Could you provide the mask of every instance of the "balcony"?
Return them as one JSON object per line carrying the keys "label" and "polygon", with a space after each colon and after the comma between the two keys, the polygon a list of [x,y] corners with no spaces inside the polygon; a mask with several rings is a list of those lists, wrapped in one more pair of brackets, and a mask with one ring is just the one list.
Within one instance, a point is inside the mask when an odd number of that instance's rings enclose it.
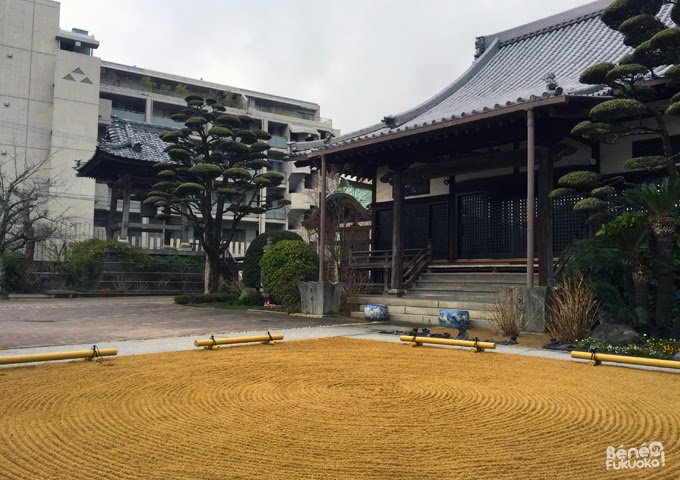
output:
{"label": "balcony", "polygon": [[281,207],[274,210],[267,211],[265,214],[266,219],[271,220],[285,220],[286,218],[286,213],[285,208]]}
{"label": "balcony", "polygon": [[280,136],[272,135],[271,139],[267,142],[274,148],[286,149],[288,148],[287,143],[288,141],[286,137],[282,136]]}
{"label": "balcony", "polygon": [[130,111],[126,110],[115,109],[111,108],[111,115],[118,117],[119,119],[140,122],[145,123],[145,114],[143,113]]}
{"label": "balcony", "polygon": [[153,115],[151,124],[172,128],[179,128],[184,127],[182,123],[175,122],[175,121],[168,117],[159,116]]}

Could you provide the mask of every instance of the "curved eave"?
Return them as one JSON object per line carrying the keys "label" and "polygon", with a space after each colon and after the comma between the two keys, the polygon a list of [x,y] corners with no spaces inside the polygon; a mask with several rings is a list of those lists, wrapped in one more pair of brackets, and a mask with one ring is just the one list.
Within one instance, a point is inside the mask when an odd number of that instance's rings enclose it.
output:
{"label": "curved eave", "polygon": [[121,173],[120,170],[125,168],[125,173],[139,176],[153,171],[154,162],[121,157],[97,150],[94,156],[78,169],[76,175],[78,177],[91,178],[96,180],[105,181],[114,180]]}
{"label": "curved eave", "polygon": [[411,137],[426,136],[443,130],[455,128],[475,122],[479,122],[534,109],[566,104],[576,99],[602,100],[603,97],[561,95],[547,98],[542,98],[535,100],[478,113],[470,116],[458,117],[436,123],[414,128],[397,128],[385,134],[360,140],[356,140],[346,144],[313,151],[295,158],[300,158],[296,163],[300,162],[300,166],[304,166],[304,162],[320,158],[323,155],[331,155],[356,149],[405,139]]}

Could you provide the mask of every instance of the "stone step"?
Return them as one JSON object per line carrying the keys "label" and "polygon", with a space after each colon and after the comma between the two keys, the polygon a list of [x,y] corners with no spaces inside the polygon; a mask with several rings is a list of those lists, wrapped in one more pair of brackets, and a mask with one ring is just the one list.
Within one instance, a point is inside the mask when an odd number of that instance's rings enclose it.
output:
{"label": "stone step", "polygon": [[455,283],[445,284],[438,282],[427,282],[423,284],[418,280],[415,287],[408,288],[408,294],[423,295],[455,295],[459,293],[467,294],[468,293],[481,293],[494,295],[508,286],[488,283],[466,284]]}
{"label": "stone step", "polygon": [[427,272],[422,274],[417,281],[457,282],[458,283],[476,283],[515,284],[526,284],[526,275],[518,274],[495,274],[491,273],[477,274],[451,273],[431,273]]}
{"label": "stone step", "polygon": [[485,310],[490,309],[493,298],[489,299],[449,297],[415,297],[409,296],[397,297],[384,295],[384,296],[377,295],[375,296],[363,296],[358,298],[358,302],[362,305],[369,304],[378,304],[391,306],[412,307],[462,309]]}
{"label": "stone step", "polygon": [[[388,305],[388,312],[390,315],[395,314],[399,314],[420,315],[438,317],[440,309],[439,307],[429,307],[407,306],[393,306]],[[472,308],[469,304],[466,308],[460,307],[449,307],[450,309],[465,310],[469,312],[470,318],[479,318],[481,319],[486,318],[488,310],[485,308]],[[363,311],[364,304],[360,306],[360,311]]]}
{"label": "stone step", "polygon": [[[428,271],[470,273],[490,273],[494,272],[511,273],[526,273],[526,263],[506,264],[493,263],[481,264],[483,263],[475,264],[473,263],[469,264],[465,263],[451,264],[435,264],[428,265]],[[538,265],[535,265],[534,270],[536,273],[538,270]]]}
{"label": "stone step", "polygon": [[[438,316],[413,314],[390,314],[388,318],[392,321],[406,322],[417,325],[438,325]],[[475,318],[471,317],[470,321],[472,328],[493,328],[489,321],[482,318]],[[364,312],[352,312],[351,317],[364,319]]]}

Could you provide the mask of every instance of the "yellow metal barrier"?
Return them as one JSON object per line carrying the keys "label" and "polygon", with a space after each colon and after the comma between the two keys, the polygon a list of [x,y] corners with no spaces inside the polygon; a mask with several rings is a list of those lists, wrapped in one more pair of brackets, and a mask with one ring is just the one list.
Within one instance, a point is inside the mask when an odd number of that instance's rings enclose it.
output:
{"label": "yellow metal barrier", "polygon": [[485,342],[474,340],[461,340],[441,338],[410,336],[400,336],[400,341],[411,342],[411,346],[420,346],[425,343],[432,344],[467,347],[471,347],[473,352],[481,352],[487,349],[495,349],[497,345],[493,342]]}
{"label": "yellow metal barrier", "polygon": [[113,348],[104,349],[100,349],[93,347],[93,349],[85,350],[47,353],[18,355],[4,356],[0,356],[0,365],[1,365],[36,362],[75,359],[80,359],[82,358],[90,360],[105,356],[114,356],[118,354],[117,349]]}
{"label": "yellow metal barrier", "polygon": [[638,365],[658,367],[680,369],[680,361],[649,358],[617,355],[587,352],[573,351],[571,353],[571,357],[577,359],[590,360],[590,364],[594,366],[600,365],[602,361]]}
{"label": "yellow metal barrier", "polygon": [[246,337],[222,338],[217,338],[211,337],[210,339],[202,340],[195,340],[193,344],[197,347],[203,347],[206,349],[217,349],[221,345],[247,343],[259,342],[265,344],[274,345],[276,340],[283,340],[284,336],[283,334],[268,334],[266,335]]}

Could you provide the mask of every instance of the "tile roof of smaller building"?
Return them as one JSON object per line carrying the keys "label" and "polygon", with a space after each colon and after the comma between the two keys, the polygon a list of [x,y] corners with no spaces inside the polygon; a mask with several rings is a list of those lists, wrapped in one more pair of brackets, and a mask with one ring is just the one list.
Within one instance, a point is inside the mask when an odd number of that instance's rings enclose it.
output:
{"label": "tile roof of smaller building", "polygon": [[97,149],[114,156],[130,159],[156,163],[161,162],[169,162],[169,156],[163,151],[167,145],[159,136],[162,132],[170,130],[169,128],[125,120],[120,120],[114,117],[111,124],[107,129],[107,138],[99,141]]}
{"label": "tile roof of smaller building", "polygon": [[[585,68],[599,62],[615,62],[632,49],[622,44],[622,35],[606,26],[599,18],[600,12],[613,0],[599,0],[594,2],[502,32],[477,38],[477,58],[468,70],[441,92],[417,106],[401,113],[384,117],[380,123],[326,141],[300,142],[290,147],[291,156],[305,156],[313,152],[381,137],[388,139],[389,135],[466,117],[471,119],[478,114],[556,96],[602,96],[609,92],[601,86],[585,86],[579,82],[580,75]],[[666,6],[661,10],[660,19],[668,23],[670,8]]]}
{"label": "tile roof of smaller building", "polygon": [[94,178],[104,180],[124,171],[131,174],[135,170],[145,171],[151,168],[153,164],[160,162],[170,162],[170,157],[163,151],[167,145],[159,136],[162,132],[170,130],[169,128],[125,120],[121,120],[114,116],[111,124],[107,128],[106,138],[99,140],[94,155],[87,161],[76,166],[78,176]]}

